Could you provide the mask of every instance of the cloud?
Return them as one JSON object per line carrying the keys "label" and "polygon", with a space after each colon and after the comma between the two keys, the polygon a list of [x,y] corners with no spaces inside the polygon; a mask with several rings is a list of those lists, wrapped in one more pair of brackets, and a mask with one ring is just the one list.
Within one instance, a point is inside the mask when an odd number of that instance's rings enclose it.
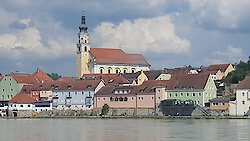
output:
{"label": "cloud", "polygon": [[248,14],[250,11],[250,1],[248,0],[234,1],[236,0],[188,0],[188,3],[190,7],[190,12],[194,14],[195,15],[198,22],[198,23],[202,24],[206,24],[208,26],[214,26],[218,28],[233,29],[249,28],[248,26],[250,22]]}
{"label": "cloud", "polygon": [[95,47],[121,48],[128,52],[147,53],[178,54],[186,53],[189,51],[190,45],[189,41],[181,38],[176,35],[175,30],[175,25],[171,21],[170,16],[162,16],[158,17],[149,19],[139,18],[133,21],[125,20],[118,24],[107,22],[102,23],[94,29],[91,37]]}
{"label": "cloud", "polygon": [[42,38],[38,29],[34,27],[30,27],[23,30],[17,30],[13,33],[8,33],[0,35],[0,50],[1,48],[0,56],[13,59],[41,59],[39,58],[48,59],[55,58],[67,55],[72,55],[74,50],[72,48],[73,44],[68,41],[64,39],[52,40],[49,39],[47,42],[48,46],[46,46],[41,42]]}
{"label": "cloud", "polygon": [[236,63],[243,59],[244,58],[244,54],[241,48],[233,47],[234,46],[229,46],[223,51],[217,51],[212,54],[213,58],[214,59],[208,59],[207,62],[211,64],[229,63]]}

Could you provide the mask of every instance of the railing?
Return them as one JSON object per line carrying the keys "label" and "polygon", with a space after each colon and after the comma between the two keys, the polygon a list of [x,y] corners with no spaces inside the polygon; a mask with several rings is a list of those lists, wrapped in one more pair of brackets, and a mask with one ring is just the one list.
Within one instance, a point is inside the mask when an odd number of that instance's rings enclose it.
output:
{"label": "railing", "polygon": [[205,110],[205,109],[198,105],[195,106],[206,116],[211,116],[211,113]]}

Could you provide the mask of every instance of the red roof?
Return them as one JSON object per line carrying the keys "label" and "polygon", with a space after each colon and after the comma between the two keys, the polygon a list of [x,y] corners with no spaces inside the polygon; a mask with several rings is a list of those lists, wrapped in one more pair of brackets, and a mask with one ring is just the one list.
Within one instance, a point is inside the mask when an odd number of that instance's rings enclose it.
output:
{"label": "red roof", "polygon": [[34,76],[30,74],[16,73],[11,73],[6,76],[11,76],[15,79],[17,83],[21,83],[32,84],[37,82],[37,81]]}
{"label": "red roof", "polygon": [[102,80],[77,80],[75,81],[57,81],[41,83],[36,83],[30,88],[32,92],[33,91],[48,90],[69,90],[67,89],[76,90],[86,90],[84,89],[92,90],[96,88],[101,81]]}
{"label": "red roof", "polygon": [[3,78],[3,77],[0,73],[0,82]]}
{"label": "red roof", "polygon": [[124,50],[119,49],[101,48],[91,48],[90,51],[95,57],[97,63],[107,63],[124,64],[132,64],[143,65],[150,66],[150,65],[141,54],[128,54],[123,51]]}
{"label": "red roof", "polygon": [[36,69],[38,70],[34,73],[33,72],[33,76],[41,82],[50,82],[54,80],[48,76],[45,72],[40,69]]}
{"label": "red roof", "polygon": [[230,64],[214,64],[216,65],[211,65],[207,67],[203,67],[202,70],[205,71],[212,71],[219,70],[223,72],[225,72],[228,67]]}
{"label": "red roof", "polygon": [[34,103],[36,100],[30,96],[24,93],[19,93],[13,97],[9,102],[10,103]]}
{"label": "red roof", "polygon": [[68,82],[73,81],[78,78],[76,77],[62,77],[60,78],[54,81]]}
{"label": "red roof", "polygon": [[124,84],[128,84],[129,82],[126,78],[118,74],[83,74],[83,77],[81,78],[86,79],[101,80],[103,80],[104,81],[106,85],[115,85]]}
{"label": "red roof", "polygon": [[250,76],[247,76],[244,80],[239,83],[236,88],[239,89],[250,89]]}

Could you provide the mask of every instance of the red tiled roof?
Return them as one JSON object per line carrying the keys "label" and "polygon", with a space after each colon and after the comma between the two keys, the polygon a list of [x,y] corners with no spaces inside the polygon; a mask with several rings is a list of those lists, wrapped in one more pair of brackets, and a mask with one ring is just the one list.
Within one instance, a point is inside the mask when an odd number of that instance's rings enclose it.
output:
{"label": "red tiled roof", "polygon": [[3,78],[3,77],[0,73],[0,82]]}
{"label": "red tiled roof", "polygon": [[10,103],[34,103],[36,100],[30,96],[24,93],[19,93],[13,97],[9,102]]}
{"label": "red tiled roof", "polygon": [[168,74],[173,74],[171,75],[176,74],[189,74],[191,70],[192,70],[194,69],[190,66],[188,67],[176,68],[172,69],[168,69],[166,70]]}
{"label": "red tiled roof", "polygon": [[33,91],[48,90],[70,90],[68,89],[75,90],[83,90],[87,89],[92,90],[96,88],[101,81],[102,80],[78,80],[76,81],[57,81],[41,83],[36,83],[30,88],[32,92]]}
{"label": "red tiled roof", "polygon": [[230,64],[214,64],[216,65],[211,65],[207,67],[202,67],[202,70],[205,71],[212,71],[219,70],[223,72],[225,72],[228,67]]}
{"label": "red tiled roof", "polygon": [[167,73],[163,70],[151,70],[149,71],[144,71],[144,73],[148,78],[148,80],[153,80],[157,79],[157,76],[158,78],[161,74],[165,74]]}
{"label": "red tiled roof", "polygon": [[171,83],[170,87],[166,88],[169,90],[176,90],[181,89],[179,90],[194,89],[204,89],[207,82],[210,74],[208,73],[201,73],[199,74],[180,74],[176,75],[176,74],[171,76],[170,80],[169,80]]}
{"label": "red tiled roof", "polygon": [[11,76],[15,79],[17,83],[21,83],[32,84],[37,82],[37,81],[34,77],[33,75],[29,74],[14,73],[10,73],[6,76]]}
{"label": "red tiled roof", "polygon": [[106,85],[116,85],[123,84],[127,84],[130,82],[127,79],[122,76],[118,74],[83,74],[83,77],[81,78],[86,79],[102,80],[101,79],[105,82]]}
{"label": "red tiled roof", "polygon": [[73,81],[78,78],[76,77],[62,77],[60,78],[54,81],[68,82]]}
{"label": "red tiled roof", "polygon": [[45,72],[40,69],[36,69],[38,70],[34,73],[33,74],[34,77],[41,82],[50,82],[54,80],[48,76]]}
{"label": "red tiled roof", "polygon": [[246,78],[237,85],[236,89],[250,89],[250,76],[247,76]]}
{"label": "red tiled roof", "polygon": [[141,54],[128,54],[123,51],[124,50],[119,49],[101,48],[91,48],[90,51],[96,58],[96,62],[99,63],[107,63],[124,64],[134,64],[150,66],[150,65]]}

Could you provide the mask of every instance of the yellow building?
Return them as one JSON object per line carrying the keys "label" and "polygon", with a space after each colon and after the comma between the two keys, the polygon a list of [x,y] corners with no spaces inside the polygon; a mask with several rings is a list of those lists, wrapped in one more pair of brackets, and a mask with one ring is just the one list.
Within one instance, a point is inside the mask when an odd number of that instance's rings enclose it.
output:
{"label": "yellow building", "polygon": [[124,51],[120,49],[104,48],[91,48],[90,46],[89,39],[89,35],[87,31],[88,28],[86,24],[86,20],[83,12],[81,19],[81,24],[79,27],[78,39],[79,41],[77,44],[77,77],[81,78],[83,74],[102,74],[123,73],[134,73],[141,70],[146,71],[150,69],[150,65],[141,54],[128,54],[124,52]]}

